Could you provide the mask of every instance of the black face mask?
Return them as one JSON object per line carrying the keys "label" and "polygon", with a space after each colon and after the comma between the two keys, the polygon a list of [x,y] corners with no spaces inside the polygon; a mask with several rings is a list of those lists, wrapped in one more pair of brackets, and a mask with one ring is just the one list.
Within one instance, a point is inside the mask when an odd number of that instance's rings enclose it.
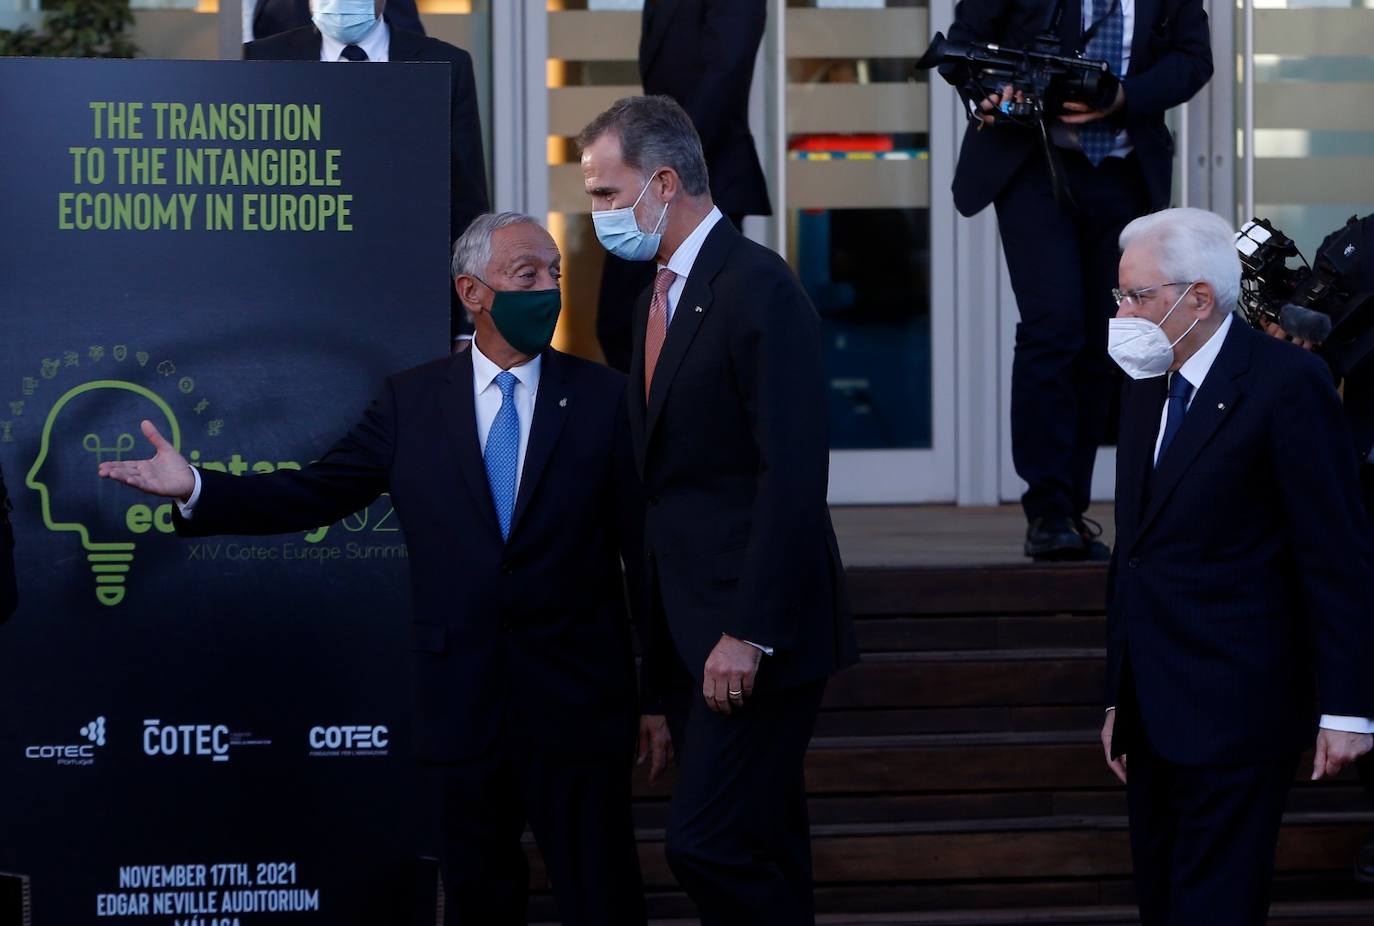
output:
{"label": "black face mask", "polygon": [[561,310],[561,290],[557,288],[542,290],[496,290],[477,278],[495,294],[490,313],[497,330],[513,349],[526,356],[537,356],[550,346]]}

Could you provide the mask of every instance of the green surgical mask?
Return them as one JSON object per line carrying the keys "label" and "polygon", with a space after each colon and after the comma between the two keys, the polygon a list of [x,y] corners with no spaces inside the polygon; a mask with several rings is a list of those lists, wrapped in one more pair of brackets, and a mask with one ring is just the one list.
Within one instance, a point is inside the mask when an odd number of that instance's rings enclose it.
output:
{"label": "green surgical mask", "polygon": [[490,313],[497,330],[511,347],[518,352],[531,357],[540,354],[550,346],[561,310],[561,292],[559,288],[543,290],[496,290],[484,281],[477,278],[495,294]]}

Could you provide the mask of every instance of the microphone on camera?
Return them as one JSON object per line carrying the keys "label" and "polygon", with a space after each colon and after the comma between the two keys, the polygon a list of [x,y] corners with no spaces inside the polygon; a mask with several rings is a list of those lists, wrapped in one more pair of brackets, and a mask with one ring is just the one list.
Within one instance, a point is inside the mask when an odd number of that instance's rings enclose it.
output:
{"label": "microphone on camera", "polygon": [[1319,344],[1325,342],[1330,336],[1332,329],[1332,318],[1327,314],[1290,303],[1286,303],[1281,307],[1279,324],[1291,337]]}

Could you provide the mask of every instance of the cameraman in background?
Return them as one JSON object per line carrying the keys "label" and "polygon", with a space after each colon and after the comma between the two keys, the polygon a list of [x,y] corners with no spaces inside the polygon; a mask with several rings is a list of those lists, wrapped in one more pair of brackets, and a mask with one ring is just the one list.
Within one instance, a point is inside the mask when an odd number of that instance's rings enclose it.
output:
{"label": "cameraman in background", "polygon": [[[1130,220],[1170,204],[1173,141],[1164,121],[1165,111],[1192,98],[1213,74],[1209,27],[1202,0],[960,0],[948,38],[954,42],[995,42],[1007,48],[1026,48],[1042,31],[1056,34],[1061,54],[1105,61],[1120,80],[1113,103],[1099,110],[1074,101],[1047,115],[1051,146],[1043,146],[1038,130],[997,118],[1005,88],[983,100],[981,121],[971,121],[965,136],[952,187],[956,208],[969,217],[993,203],[1019,312],[1012,376],[1012,444],[1015,469],[1029,485],[1022,501],[1028,524],[1024,554],[1038,560],[1108,559],[1109,552],[1085,520],[1096,452],[1104,438],[1118,375],[1107,354],[1107,322],[1115,310],[1110,290],[1117,284],[1118,235]],[[958,86],[967,79],[960,66],[945,65],[941,75]],[[1051,151],[1063,194],[1058,196],[1044,148]]]}
{"label": "cameraman in background", "polygon": [[[1365,506],[1374,522],[1374,373],[1362,373],[1345,378],[1341,385],[1345,415],[1353,437],[1360,469],[1360,482]],[[1355,293],[1374,293],[1374,213],[1360,219],[1360,228],[1369,247],[1360,249],[1366,252],[1364,257],[1345,269],[1341,283],[1345,291]],[[1370,836],[1359,849],[1354,866],[1355,877],[1363,883],[1374,883],[1374,836]],[[1374,754],[1363,757],[1357,765],[1360,781],[1370,799],[1374,802]],[[1278,325],[1271,322],[1264,325],[1266,331],[1276,337],[1293,341],[1304,348],[1311,349],[1320,345],[1291,336]],[[1338,228],[1323,240],[1318,252],[1326,252],[1331,243],[1347,230]]]}
{"label": "cameraman in background", "polygon": [[16,578],[13,557],[14,540],[9,515],[12,507],[6,491],[2,471],[0,471],[0,622],[6,620],[13,612],[17,604],[17,595]]}

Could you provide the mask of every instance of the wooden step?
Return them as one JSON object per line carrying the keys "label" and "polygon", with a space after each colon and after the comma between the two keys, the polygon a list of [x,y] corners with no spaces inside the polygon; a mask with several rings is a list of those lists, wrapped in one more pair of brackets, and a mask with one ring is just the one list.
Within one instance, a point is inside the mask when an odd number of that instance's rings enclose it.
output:
{"label": "wooden step", "polygon": [[[1097,730],[1052,732],[949,734],[874,737],[814,737],[806,757],[807,790],[812,797],[848,794],[909,794],[968,795],[992,791],[1045,792],[1081,789],[1115,792],[1123,790],[1105,764]],[[653,786],[642,772],[634,777],[636,797],[669,799],[675,772],[670,766]],[[1302,758],[1295,779],[1299,791],[1328,789],[1331,783],[1310,783],[1311,758]],[[1353,768],[1346,769],[1337,781],[1355,781]]]}
{"label": "wooden step", "polygon": [[[1061,926],[1117,926],[1140,923],[1135,906],[1113,906],[1109,907],[1058,907],[1039,910],[1008,909],[988,909],[948,912],[920,913],[821,914],[816,917],[816,926]],[[1292,924],[1321,923],[1325,926],[1370,926],[1374,921],[1374,901],[1336,902],[1326,903],[1274,904],[1267,926],[1288,926]],[[697,926],[698,920],[690,918],[652,919],[649,926]]]}
{"label": "wooden step", "polygon": [[[1128,877],[1131,871],[1126,818],[1115,816],[821,825],[811,827],[816,884],[832,883],[869,884],[997,879],[1034,879]],[[1285,818],[1278,849],[1277,869],[1282,872],[1345,870],[1374,822],[1374,813],[1348,814],[1289,814]],[[641,831],[639,851],[646,887],[671,887],[675,883],[662,852],[663,831]],[[534,885],[546,887],[546,877],[532,839],[526,838]]]}
{"label": "wooden step", "polygon": [[[1136,911],[1134,888],[1127,878],[1108,879],[1046,880],[1031,882],[1008,881],[848,886],[818,885],[815,891],[816,908],[823,923],[826,916],[946,916],[959,923],[959,916],[973,916],[976,923],[989,916],[1060,914],[1064,911],[1100,911],[1108,917]],[[1348,923],[1353,914],[1363,926],[1374,922],[1369,916],[1369,904],[1374,903],[1374,888],[1355,883],[1347,871],[1337,875],[1276,878],[1274,886],[1272,926],[1300,922]],[[650,917],[667,923],[678,919],[693,923],[694,905],[680,890],[651,890],[645,894]],[[531,897],[530,919],[556,922],[558,913],[551,895],[538,892]]]}
{"label": "wooden step", "polygon": [[1102,648],[1106,635],[1105,615],[1057,614],[1026,616],[1025,615],[969,616],[962,615],[882,616],[859,615],[855,623],[861,653],[983,649],[992,650],[1017,649],[1086,648]]}
{"label": "wooden step", "polygon": [[1023,564],[1000,566],[936,568],[850,568],[846,570],[852,611],[855,615],[1101,613],[1106,606],[1106,564],[1077,563],[1073,564]]}
{"label": "wooden step", "polygon": [[831,678],[827,686],[822,709],[881,709],[927,707],[1032,706],[1100,704],[1102,695],[1105,652],[1100,648],[1001,650],[966,650],[939,652],[870,654],[863,661]]}

